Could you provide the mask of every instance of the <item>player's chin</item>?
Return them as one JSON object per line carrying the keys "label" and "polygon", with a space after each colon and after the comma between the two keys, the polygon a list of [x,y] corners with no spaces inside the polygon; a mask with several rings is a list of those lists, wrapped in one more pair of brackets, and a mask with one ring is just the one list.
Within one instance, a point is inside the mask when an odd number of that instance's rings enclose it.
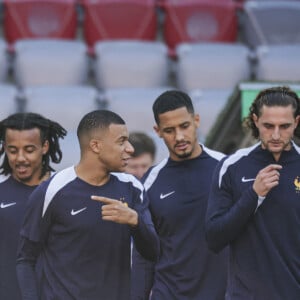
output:
{"label": "player's chin", "polygon": [[119,167],[121,169],[119,170],[125,171],[126,167],[127,169],[129,159],[122,159]]}
{"label": "player's chin", "polygon": [[269,152],[274,153],[280,153],[284,151],[285,150],[283,146],[276,145],[276,146],[273,145],[268,147]]}
{"label": "player's chin", "polygon": [[16,174],[16,176],[17,180],[26,184],[27,183],[32,179],[32,176],[27,174]]}
{"label": "player's chin", "polygon": [[191,156],[192,152],[193,151],[189,151],[185,150],[186,151],[176,151],[176,153],[177,157],[182,159],[189,158]]}

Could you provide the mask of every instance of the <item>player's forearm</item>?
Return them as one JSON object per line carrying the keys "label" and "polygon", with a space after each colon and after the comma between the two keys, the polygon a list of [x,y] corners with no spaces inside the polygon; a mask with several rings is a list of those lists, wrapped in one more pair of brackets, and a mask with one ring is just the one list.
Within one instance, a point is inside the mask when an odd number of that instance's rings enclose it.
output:
{"label": "player's forearm", "polygon": [[[216,252],[221,250],[231,242],[235,240],[241,233],[244,229],[250,218],[254,213],[257,207],[257,199],[258,197],[251,187],[245,191],[241,198],[229,207],[222,204],[231,202],[224,199],[216,201],[214,201],[214,195],[211,195],[209,201],[205,224],[206,238],[210,249]],[[214,202],[221,204],[219,205],[214,205]]]}
{"label": "player's forearm", "polygon": [[17,269],[17,274],[20,290],[21,290],[22,300],[39,300],[38,293],[36,277],[34,264],[31,263],[31,262],[20,259],[18,259],[17,262],[16,271]]}
{"label": "player's forearm", "polygon": [[138,251],[144,258],[152,261],[156,261],[159,255],[159,241],[158,236],[154,228],[150,215],[149,211],[138,212],[138,222],[137,226],[131,228],[132,234],[134,241],[136,247]]}
{"label": "player's forearm", "polygon": [[39,300],[38,293],[38,287],[35,269],[35,267],[39,251],[40,251],[40,245],[27,239],[28,238],[21,237],[19,241],[18,249],[16,266],[17,276],[22,297],[22,300]]}
{"label": "player's forearm", "polygon": [[153,285],[154,271],[154,263],[150,261],[143,258],[136,249],[137,248],[133,247],[132,256],[132,261],[131,284],[131,300],[145,299],[149,299],[151,291]]}

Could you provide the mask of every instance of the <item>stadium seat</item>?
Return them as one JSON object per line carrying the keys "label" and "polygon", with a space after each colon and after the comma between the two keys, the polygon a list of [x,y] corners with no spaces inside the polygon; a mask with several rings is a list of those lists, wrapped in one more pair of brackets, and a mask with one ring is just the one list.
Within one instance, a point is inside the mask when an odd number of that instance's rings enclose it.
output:
{"label": "stadium seat", "polygon": [[149,40],[154,40],[156,37],[157,24],[156,5],[156,0],[81,0],[84,10],[83,32],[85,40],[90,47],[93,47],[96,42],[102,40],[126,39]]}
{"label": "stadium seat", "polygon": [[171,87],[160,87],[158,88],[131,88],[109,89],[104,92],[103,96],[106,101],[108,109],[113,111],[121,115],[125,121],[127,125],[129,131],[152,131],[154,123],[155,123],[152,111],[152,105],[156,98],[162,93]]}
{"label": "stadium seat", "polygon": [[10,63],[8,54],[7,50],[7,46],[6,42],[2,39],[0,39],[0,82],[4,82],[7,78],[9,67],[10,67]]}
{"label": "stadium seat", "polygon": [[278,45],[260,46],[256,48],[257,65],[255,71],[255,79],[261,81],[290,81],[299,82],[300,78],[300,44],[295,44],[291,45]]}
{"label": "stadium seat", "polygon": [[227,104],[228,100],[233,92],[233,89],[204,89],[200,90],[196,89],[189,92],[189,94],[193,102],[196,113],[199,113],[200,117],[199,137],[201,142],[205,143],[205,141],[217,120],[218,117]]}
{"label": "stadium seat", "polygon": [[174,0],[164,0],[162,6],[165,13],[165,19],[163,27],[164,35],[165,40],[171,50],[174,50],[177,45],[184,42],[232,42],[236,41],[238,32],[238,23],[236,11],[237,10],[236,3],[232,0],[186,0],[182,1]]}
{"label": "stadium seat", "polygon": [[74,41],[47,39],[32,39],[28,40],[21,40],[15,43],[15,58],[13,66],[14,75],[17,85],[23,88],[27,86],[50,84],[55,85],[66,85],[81,84],[86,82],[88,73],[88,59],[86,45],[81,41]]}
{"label": "stadium seat", "polygon": [[244,6],[244,14],[242,30],[242,35],[246,44],[253,48],[254,48],[260,45],[285,44],[300,43],[300,35],[299,31],[300,23],[300,2],[298,1],[285,0],[281,1],[245,1]]}
{"label": "stadium seat", "polygon": [[154,87],[166,85],[168,81],[169,61],[167,48],[163,43],[157,42],[135,41],[127,41],[109,41],[97,42],[95,48],[96,62],[95,60],[94,66],[95,78],[97,87],[101,89],[105,89],[131,87]]}
{"label": "stadium seat", "polygon": [[76,37],[77,23],[76,4],[78,0],[3,0],[4,10],[4,20],[3,26],[5,39],[11,44],[20,39],[29,38],[65,38],[72,39]]}
{"label": "stadium seat", "polygon": [[0,118],[1,120],[9,116],[9,115],[20,111],[19,101],[18,98],[18,91],[16,87],[14,85],[1,83],[0,86],[0,96],[1,94],[0,101],[1,108],[0,111]]}
{"label": "stadium seat", "polygon": [[40,113],[41,114],[60,123],[66,130],[72,130],[76,129],[83,115],[94,110],[99,109],[98,96],[98,92],[94,87],[88,86],[40,86],[36,87],[24,88],[24,111]]}
{"label": "stadium seat", "polygon": [[240,81],[250,79],[251,70],[249,56],[250,58],[250,52],[248,48],[242,44],[214,43],[195,43],[193,44],[181,44],[176,49],[178,59],[176,69],[176,74],[177,86],[181,89],[187,91],[195,89],[218,89],[233,89]]}

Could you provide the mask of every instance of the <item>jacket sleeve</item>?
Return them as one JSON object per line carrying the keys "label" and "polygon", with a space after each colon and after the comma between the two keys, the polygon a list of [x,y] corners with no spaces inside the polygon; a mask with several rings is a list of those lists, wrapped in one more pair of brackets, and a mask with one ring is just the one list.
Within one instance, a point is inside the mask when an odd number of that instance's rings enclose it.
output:
{"label": "jacket sleeve", "polygon": [[235,181],[229,170],[220,177],[220,171],[222,164],[220,161],[214,173],[208,204],[206,215],[205,226],[206,238],[209,248],[215,252],[218,252],[231,242],[238,238],[245,228],[247,224],[253,217],[258,204],[258,197],[257,195],[251,186],[244,190],[238,199],[234,199]]}
{"label": "jacket sleeve", "polygon": [[131,285],[131,300],[148,300],[150,296],[151,290],[153,285],[154,271],[154,262],[144,259],[137,251],[133,246],[132,257],[132,262]]}
{"label": "jacket sleeve", "polygon": [[44,191],[39,185],[33,192],[29,198],[27,207],[25,213],[23,223],[21,227],[17,253],[17,263],[16,267],[17,275],[22,297],[22,300],[39,300],[38,293],[39,295],[38,287],[36,269],[37,261],[42,249],[42,245],[43,245],[47,235],[47,228],[49,228],[50,220],[48,215],[42,217]]}
{"label": "jacket sleeve", "polygon": [[153,224],[150,212],[148,208],[148,199],[147,194],[143,190],[143,201],[136,201],[136,204],[134,208],[138,214],[138,225],[132,228],[131,231],[134,243],[137,250],[144,258],[152,261],[156,261],[158,257],[159,253],[159,240]]}
{"label": "jacket sleeve", "polygon": [[38,291],[38,287],[35,269],[37,258],[39,254],[40,250],[39,244],[31,241],[26,238],[21,237],[19,241],[16,270],[17,274],[18,282],[20,287],[22,298],[24,300],[39,300]]}

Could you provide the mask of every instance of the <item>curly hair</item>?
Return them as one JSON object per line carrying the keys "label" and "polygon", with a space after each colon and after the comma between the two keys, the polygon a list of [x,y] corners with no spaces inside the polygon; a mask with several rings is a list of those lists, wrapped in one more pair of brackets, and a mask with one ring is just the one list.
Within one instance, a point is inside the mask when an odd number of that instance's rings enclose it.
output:
{"label": "curly hair", "polygon": [[[271,107],[274,106],[279,106],[286,107],[291,105],[293,109],[295,119],[300,113],[300,100],[297,94],[292,90],[288,87],[284,86],[277,86],[279,87],[274,87],[262,90],[256,97],[249,109],[249,115],[245,118],[244,122],[244,126],[250,129],[254,138],[259,138],[259,132],[254,122],[253,117],[253,113],[258,117],[260,117],[262,113],[262,107],[265,106]],[[294,135],[299,138],[300,136],[300,125],[299,123],[294,132]]]}
{"label": "curly hair", "polygon": [[63,138],[66,136],[67,132],[61,125],[44,117],[41,115],[34,113],[16,113],[9,116],[5,119],[0,122],[0,139],[1,143],[0,152],[0,158],[4,153],[5,155],[2,165],[0,167],[0,174],[9,175],[12,171],[12,170],[9,164],[7,154],[6,156],[4,146],[6,135],[6,129],[21,130],[27,130],[35,128],[38,128],[40,132],[41,143],[44,144],[47,140],[49,143],[49,151],[43,156],[42,161],[42,171],[40,177],[41,179],[47,172],[55,170],[50,166],[50,158],[53,163],[59,163],[62,158],[62,152],[59,143],[59,138]]}

